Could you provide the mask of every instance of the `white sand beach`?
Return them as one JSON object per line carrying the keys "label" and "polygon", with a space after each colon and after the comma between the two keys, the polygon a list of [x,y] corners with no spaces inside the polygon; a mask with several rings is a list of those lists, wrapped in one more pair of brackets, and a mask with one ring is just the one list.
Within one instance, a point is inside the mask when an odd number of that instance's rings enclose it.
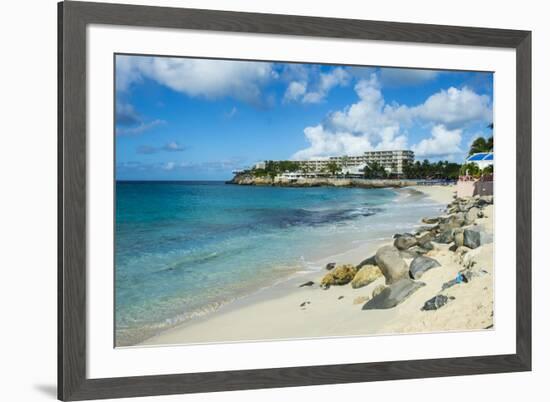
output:
{"label": "white sand beach", "polygon": [[[493,255],[492,232],[493,209],[492,202],[482,207],[482,216],[464,226],[483,232],[483,241],[479,247],[473,249],[458,247],[457,251],[448,250],[453,244],[433,242],[433,248],[424,255],[438,261],[441,266],[426,271],[418,281],[426,284],[393,308],[362,310],[365,303],[373,298],[373,290],[386,282],[386,278],[381,276],[366,286],[355,289],[348,283],[344,285],[334,285],[325,290],[320,287],[321,279],[330,271],[315,272],[298,275],[281,284],[225,306],[209,315],[189,321],[147,340],[139,345],[181,344],[302,338],[459,330],[478,330],[490,328],[493,323]],[[368,244],[320,263],[357,264],[374,254],[381,244]],[[453,202],[454,186],[419,186],[414,189],[425,193],[438,203],[447,204]],[[421,310],[425,302],[437,295],[441,295],[446,304],[432,311]],[[467,281],[461,281],[442,291],[442,286],[460,276],[460,272],[466,272]],[[309,281],[315,282],[310,286],[298,286]],[[404,260],[410,264],[412,258]]]}

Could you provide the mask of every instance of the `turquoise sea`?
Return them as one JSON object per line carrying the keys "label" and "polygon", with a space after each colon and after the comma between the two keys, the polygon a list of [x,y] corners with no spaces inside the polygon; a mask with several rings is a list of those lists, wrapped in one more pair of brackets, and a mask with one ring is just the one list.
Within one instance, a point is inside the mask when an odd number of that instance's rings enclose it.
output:
{"label": "turquoise sea", "polygon": [[281,281],[298,271],[322,269],[315,261],[358,247],[362,243],[389,238],[394,233],[411,229],[418,225],[420,217],[435,214],[439,206],[420,194],[388,189],[360,189],[327,187],[305,188],[265,187],[231,185],[220,182],[116,182],[115,282],[115,342],[117,346],[133,345],[170,327],[213,311],[223,305]]}

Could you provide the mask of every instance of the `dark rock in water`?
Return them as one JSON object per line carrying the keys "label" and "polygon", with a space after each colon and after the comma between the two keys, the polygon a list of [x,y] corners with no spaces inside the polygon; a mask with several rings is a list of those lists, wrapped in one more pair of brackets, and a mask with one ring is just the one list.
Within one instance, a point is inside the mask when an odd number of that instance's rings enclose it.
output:
{"label": "dark rock in water", "polygon": [[362,261],[357,265],[357,269],[359,269],[366,265],[377,265],[375,255],[372,256]]}
{"label": "dark rock in water", "polygon": [[403,302],[407,298],[420,288],[426,285],[422,282],[416,282],[408,278],[404,278],[383,289],[380,293],[367,302],[362,308],[363,310],[382,309],[387,309],[392,308]]}
{"label": "dark rock in water", "polygon": [[441,266],[441,264],[436,260],[432,258],[424,256],[419,256],[414,258],[410,265],[409,272],[410,270],[410,276],[414,279],[419,279],[427,271],[433,268]]}
{"label": "dark rock in water", "polygon": [[394,246],[399,250],[406,250],[413,246],[417,245],[417,240],[414,236],[410,235],[403,235],[398,237],[397,237],[394,242]]}
{"label": "dark rock in water", "polygon": [[397,248],[388,245],[382,247],[377,251],[375,256],[377,264],[386,280],[386,284],[391,284],[399,280],[399,279],[408,277],[408,267],[406,262],[401,257]]}
{"label": "dark rock in water", "polygon": [[424,311],[432,310],[436,310],[447,304],[447,303],[449,299],[447,296],[443,295],[436,295],[436,296],[432,298],[425,302],[424,306],[420,309]]}
{"label": "dark rock in water", "polygon": [[422,217],[422,222],[426,224],[435,224],[439,223],[440,219],[437,217],[424,217],[423,219]]}
{"label": "dark rock in water", "polygon": [[309,281],[304,283],[298,286],[301,287],[306,287],[306,286],[308,287],[314,285],[314,282],[313,281]]}
{"label": "dark rock in water", "polygon": [[449,244],[454,240],[453,234],[453,230],[452,229],[448,229],[448,230],[443,231],[433,240],[438,243]]}
{"label": "dark rock in water", "polygon": [[480,246],[481,241],[481,237],[479,232],[467,229],[465,230],[464,231],[464,245],[469,248],[474,249]]}
{"label": "dark rock in water", "polygon": [[310,302],[305,301],[299,305],[301,306],[299,307],[304,307]]}
{"label": "dark rock in water", "polygon": [[331,263],[326,264],[326,267],[324,267],[328,270],[332,270],[334,267],[335,269],[336,263],[331,262]]}
{"label": "dark rock in water", "polygon": [[343,299],[345,297],[343,296],[339,296],[338,299],[339,300]]}

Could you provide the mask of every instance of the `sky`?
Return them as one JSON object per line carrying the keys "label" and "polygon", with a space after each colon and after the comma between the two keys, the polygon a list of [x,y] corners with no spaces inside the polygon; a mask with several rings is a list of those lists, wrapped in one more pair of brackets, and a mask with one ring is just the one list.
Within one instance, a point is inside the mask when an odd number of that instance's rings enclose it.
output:
{"label": "sky", "polygon": [[117,55],[115,61],[115,97],[116,180],[228,180],[233,170],[246,168],[262,160],[306,160],[342,155],[357,155],[372,150],[413,149],[416,160],[463,162],[470,144],[475,138],[492,136],[492,132],[488,125],[493,122],[493,73],[267,62]]}

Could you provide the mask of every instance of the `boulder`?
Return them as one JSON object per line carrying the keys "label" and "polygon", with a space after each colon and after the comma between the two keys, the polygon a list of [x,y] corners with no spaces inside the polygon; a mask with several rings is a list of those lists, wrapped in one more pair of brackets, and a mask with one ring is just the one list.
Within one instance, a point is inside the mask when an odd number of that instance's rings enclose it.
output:
{"label": "boulder", "polygon": [[409,271],[411,278],[415,279],[419,279],[424,273],[433,268],[441,266],[441,264],[436,260],[432,258],[424,256],[419,256],[414,258],[410,265]]}
{"label": "boulder", "polygon": [[479,208],[475,207],[472,207],[466,214],[466,219],[467,223],[474,223],[477,218],[483,217],[483,213],[482,212]]}
{"label": "boulder", "polygon": [[436,296],[432,298],[425,302],[424,306],[420,309],[424,311],[432,310],[436,310],[445,305],[449,300],[448,296],[442,295],[436,295]]}
{"label": "boulder", "polygon": [[417,240],[414,236],[410,235],[403,235],[398,237],[397,237],[394,242],[394,246],[399,250],[406,250],[413,246],[417,245]]}
{"label": "boulder", "polygon": [[422,223],[429,224],[435,224],[439,223],[440,218],[436,217],[426,217],[422,218]]}
{"label": "boulder", "polygon": [[485,195],[487,196],[482,196],[477,200],[476,204],[479,206],[483,206],[493,204],[493,196],[491,195]]}
{"label": "boulder", "polygon": [[330,262],[332,263],[327,263],[325,267],[327,271],[328,270],[331,270],[335,268],[336,264],[337,263]]}
{"label": "boulder", "polygon": [[466,219],[464,217],[464,213],[459,212],[451,215],[443,219],[439,226],[441,231],[456,229],[461,227],[466,223]]}
{"label": "boulder", "polygon": [[353,300],[353,304],[355,305],[357,304],[361,304],[366,302],[370,299],[369,298],[368,296],[358,296]]}
{"label": "boulder", "polygon": [[309,281],[304,283],[300,285],[298,286],[300,287],[308,287],[313,285],[314,283],[313,281]]}
{"label": "boulder", "polygon": [[392,246],[383,246],[377,251],[375,256],[377,264],[386,280],[386,284],[391,284],[402,278],[406,278],[408,275],[408,267],[406,263],[399,254],[399,250]]}
{"label": "boulder", "polygon": [[375,255],[372,256],[362,261],[357,265],[357,269],[359,269],[366,265],[374,265],[378,264],[376,262]]}
{"label": "boulder", "polygon": [[408,278],[403,278],[382,290],[379,294],[367,302],[362,308],[363,310],[382,309],[387,309],[395,307],[401,303],[420,288],[426,285],[422,282],[416,282]]}
{"label": "boulder", "polygon": [[381,284],[377,286],[373,289],[371,296],[371,298],[373,298],[380,294],[386,287],[386,286]]}
{"label": "boulder", "polygon": [[462,231],[455,231],[453,237],[454,243],[456,247],[457,248],[458,248],[464,245],[464,232]]}
{"label": "boulder", "polygon": [[481,236],[479,232],[467,229],[465,230],[464,231],[463,238],[463,242],[464,246],[474,249],[480,246],[481,242]]}
{"label": "boulder", "polygon": [[425,252],[433,250],[434,248],[433,244],[430,242],[426,242],[422,244],[420,244],[417,246],[413,247],[413,249],[417,248],[419,249],[421,254],[422,254]]}
{"label": "boulder", "polygon": [[421,246],[432,241],[434,239],[434,235],[429,231],[425,232],[424,232],[416,236],[417,244]]}
{"label": "boulder", "polygon": [[365,265],[359,270],[351,282],[351,286],[355,289],[363,287],[368,285],[378,278],[383,276],[381,271],[379,267],[375,265]]}
{"label": "boulder", "polygon": [[347,264],[338,266],[324,276],[321,281],[321,287],[326,289],[333,285],[344,285],[352,281],[357,272],[357,268],[351,264]]}
{"label": "boulder", "polygon": [[438,243],[449,244],[454,240],[453,234],[453,230],[452,229],[448,229],[442,232],[433,240]]}

